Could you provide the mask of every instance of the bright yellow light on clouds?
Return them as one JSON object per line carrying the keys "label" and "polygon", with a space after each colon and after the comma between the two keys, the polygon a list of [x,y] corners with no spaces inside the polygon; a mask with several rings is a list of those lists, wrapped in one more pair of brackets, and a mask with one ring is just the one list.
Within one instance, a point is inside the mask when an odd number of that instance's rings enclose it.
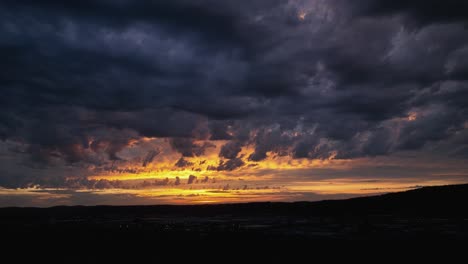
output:
{"label": "bright yellow light on clouds", "polygon": [[[106,180],[123,182],[117,189],[109,189],[99,190],[92,187],[90,191],[96,194],[126,194],[131,195],[159,203],[180,204],[279,201],[307,200],[311,197],[338,197],[343,194],[347,197],[408,190],[420,185],[441,185],[459,183],[454,178],[434,180],[436,177],[424,179],[419,177],[379,178],[378,172],[375,177],[358,175],[360,171],[366,171],[367,166],[373,167],[386,166],[400,166],[405,163],[406,159],[400,160],[382,157],[377,159],[363,158],[348,160],[337,160],[332,157],[326,160],[312,159],[292,159],[290,154],[282,156],[271,152],[267,153],[266,159],[257,162],[249,160],[249,156],[256,150],[253,145],[243,146],[238,156],[246,164],[231,171],[216,170],[220,163],[228,160],[218,156],[220,149],[228,141],[210,141],[214,146],[206,149],[204,154],[198,157],[186,157],[182,158],[191,165],[181,168],[176,166],[177,161],[181,158],[181,154],[172,149],[168,140],[147,138],[134,142],[126,149],[118,153],[122,160],[115,163],[113,170],[103,170],[87,178],[91,180]],[[142,156],[156,147],[161,152],[146,166],[142,165]],[[334,170],[337,175],[332,174],[328,177],[320,172]],[[198,178],[188,185],[188,178],[192,175]],[[437,168],[439,164],[425,163],[421,166],[433,166]],[[195,144],[202,145],[207,141],[196,141]],[[464,178],[460,177],[460,184]],[[148,185],[141,185],[146,181]],[[319,196],[306,196],[310,194]]]}
{"label": "bright yellow light on clouds", "polygon": [[[140,190],[113,189],[99,190],[92,190],[93,194],[100,195],[127,194],[153,201],[159,204],[189,204],[212,203],[234,203],[243,202],[274,201],[278,201],[284,198],[285,192],[279,189],[258,189],[236,190],[203,189],[197,189],[177,188],[171,187],[169,188],[160,188]],[[90,192],[89,190],[84,192]]]}
{"label": "bright yellow light on clouds", "polygon": [[[89,177],[90,179],[97,180],[105,179],[106,180],[119,180],[123,181],[127,180],[146,179],[161,179],[178,177],[181,179],[186,179],[191,175],[198,177],[198,179],[206,177],[220,179],[231,179],[234,177],[251,178],[255,178],[259,171],[266,170],[279,170],[283,171],[316,168],[342,167],[347,165],[351,161],[347,160],[292,159],[288,156],[280,157],[268,153],[267,159],[257,162],[249,161],[248,158],[253,151],[248,147],[240,153],[246,165],[232,171],[220,171],[208,168],[215,168],[219,165],[221,160],[217,155],[212,155],[200,157],[183,158],[194,165],[184,168],[179,168],[174,165],[179,158],[172,159],[143,168],[138,164],[132,165],[125,167],[123,171],[128,171],[137,170],[138,173],[125,173],[104,172],[100,174]],[[271,177],[274,175],[261,175],[265,178]]]}

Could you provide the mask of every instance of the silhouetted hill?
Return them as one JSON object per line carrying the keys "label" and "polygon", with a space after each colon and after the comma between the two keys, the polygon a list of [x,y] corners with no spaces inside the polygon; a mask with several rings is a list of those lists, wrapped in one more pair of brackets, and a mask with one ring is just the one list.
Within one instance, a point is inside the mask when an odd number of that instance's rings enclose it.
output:
{"label": "silhouetted hill", "polygon": [[468,199],[468,184],[448,186],[428,187],[404,192],[344,200],[312,202],[278,203],[259,203],[175,206],[171,205],[139,206],[63,206],[47,208],[0,208],[0,232],[5,235],[24,236],[28,237],[54,234],[66,239],[66,234],[71,234],[75,237],[107,239],[118,238],[163,240],[248,238],[253,239],[305,239],[309,240],[364,239],[369,240],[380,239],[424,239],[435,238],[468,239],[468,208],[465,204]]}
{"label": "silhouetted hill", "polygon": [[340,214],[344,213],[363,214],[399,214],[419,216],[468,216],[468,207],[464,206],[464,201],[468,201],[468,184],[456,185],[425,187],[408,191],[395,193],[391,193],[378,196],[365,197],[336,201],[324,201],[311,204],[310,207],[318,213],[325,214]]}
{"label": "silhouetted hill", "polygon": [[234,204],[186,205],[124,206],[61,206],[46,208],[0,208],[0,216],[2,220],[10,218],[53,216],[64,217],[80,215],[97,216],[101,215],[126,214],[131,216],[153,214],[187,216],[197,216],[236,215],[330,215],[355,214],[402,214],[428,216],[468,216],[468,207],[462,206],[468,199],[468,184],[463,185],[456,185],[425,187],[413,190],[375,196],[355,198],[344,200],[332,200],[313,202],[274,203],[270,202]]}

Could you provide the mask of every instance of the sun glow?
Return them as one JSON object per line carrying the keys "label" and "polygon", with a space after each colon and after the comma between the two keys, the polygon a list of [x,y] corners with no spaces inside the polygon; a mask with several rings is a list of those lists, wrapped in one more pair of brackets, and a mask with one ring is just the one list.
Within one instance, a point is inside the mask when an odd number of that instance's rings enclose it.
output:
{"label": "sun glow", "polygon": [[[236,158],[240,165],[229,167],[223,165],[230,160],[220,156],[220,150],[228,141],[210,141],[202,154],[184,156],[173,148],[168,140],[153,138],[143,138],[139,140],[133,140],[117,154],[117,159],[102,166],[88,166],[89,174],[84,176],[70,176],[65,180],[69,190],[53,189],[46,187],[33,187],[23,191],[31,197],[38,197],[37,200],[50,198],[59,201],[65,201],[81,193],[85,193],[99,197],[133,197],[119,200],[124,204],[142,203],[147,204],[181,204],[226,203],[270,201],[287,201],[333,199],[407,190],[426,185],[441,185],[463,182],[464,173],[452,175],[445,180],[439,175],[426,178],[398,178],[361,175],[359,168],[374,166],[398,164],[402,162],[383,159],[356,158],[352,159],[334,159],[337,153],[333,153],[326,159],[292,158],[292,153],[267,152],[265,158],[256,162],[249,157],[256,152],[253,144],[243,145]],[[196,146],[205,146],[206,141],[193,141]],[[357,168],[356,173],[350,173]]]}

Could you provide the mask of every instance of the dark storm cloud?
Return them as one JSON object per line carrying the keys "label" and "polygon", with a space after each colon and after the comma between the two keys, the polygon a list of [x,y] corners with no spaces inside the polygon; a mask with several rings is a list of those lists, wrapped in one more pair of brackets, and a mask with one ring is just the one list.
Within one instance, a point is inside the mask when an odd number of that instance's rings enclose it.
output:
{"label": "dark storm cloud", "polygon": [[207,170],[222,171],[232,171],[242,167],[246,164],[245,163],[242,159],[242,157],[238,157],[240,158],[235,158],[226,160],[222,160],[220,161],[218,166],[208,166]]}
{"label": "dark storm cloud", "polygon": [[195,164],[185,159],[183,158],[185,157],[182,157],[173,165],[180,168],[184,168],[189,167],[194,165]]}
{"label": "dark storm cloud", "polygon": [[182,154],[183,157],[191,157],[200,156],[204,154],[206,149],[215,147],[216,146],[208,142],[201,143],[197,143],[192,140],[193,139],[185,138],[174,138],[170,140],[170,144],[173,149]]}
{"label": "dark storm cloud", "polygon": [[244,161],[242,159],[238,158],[234,158],[223,162],[222,160],[217,169],[217,170],[221,171],[223,170],[227,171],[231,171],[241,167],[245,165]]}
{"label": "dark storm cloud", "polygon": [[144,158],[143,161],[142,166],[145,167],[154,160],[155,157],[159,154],[160,154],[160,150],[151,150],[151,152],[150,150]]}
{"label": "dark storm cloud", "polygon": [[[50,164],[58,158],[70,164],[82,163],[91,164],[120,161],[119,152],[140,136],[170,138],[171,147],[186,157],[201,156],[210,145],[201,140],[231,140],[220,149],[219,157],[229,159],[218,168],[228,170],[241,167],[238,157],[241,146],[253,145],[254,153],[244,158],[259,162],[269,155],[297,158],[348,158],[383,155],[403,150],[427,150],[428,144],[456,144],[454,138],[466,134],[468,81],[468,38],[466,14],[467,4],[463,1],[389,1],[298,0],[294,1],[258,0],[246,2],[205,0],[147,1],[52,1],[8,1],[0,3],[0,58],[0,138],[21,143],[33,163]],[[95,158],[95,153],[105,153],[107,161]],[[141,165],[146,165],[155,157],[148,154]],[[467,145],[452,146],[462,152]],[[409,120],[408,116],[414,111],[416,118]]]}
{"label": "dark storm cloud", "polygon": [[236,158],[241,150],[242,146],[240,142],[235,141],[231,141],[222,146],[219,153],[219,156],[225,158],[229,159],[233,159]]}
{"label": "dark storm cloud", "polygon": [[372,0],[358,0],[358,9],[364,14],[377,16],[386,15],[394,15],[403,14],[408,16],[412,19],[421,23],[447,22],[458,21],[468,21],[468,15],[466,11],[468,8],[468,2],[461,0],[412,0],[408,1],[400,0],[382,0],[378,1]]}
{"label": "dark storm cloud", "polygon": [[292,151],[292,154],[293,158],[305,158],[320,159],[324,159],[328,158],[331,154],[331,149],[329,148],[325,145],[321,145],[319,141],[316,137],[309,137],[296,143]]}
{"label": "dark storm cloud", "polygon": [[192,184],[196,182],[197,178],[196,176],[192,175],[190,175],[188,179],[187,184]]}
{"label": "dark storm cloud", "polygon": [[[173,29],[177,29],[183,31],[196,31],[202,34],[212,35],[213,40],[236,37],[230,33],[235,33],[234,21],[231,16],[229,9],[220,9],[215,1],[173,1],[169,2],[153,1],[127,1],[129,0],[115,2],[100,0],[69,1],[66,5],[62,1],[50,0],[40,2],[27,0],[17,1],[10,1],[8,0],[4,2],[6,8],[21,8],[38,12],[42,11],[46,13],[57,14],[64,17],[71,17],[79,19],[87,19],[99,22],[113,24],[113,26],[123,26],[137,22],[151,22],[165,25]],[[222,38],[214,37],[216,35],[222,35]]]}

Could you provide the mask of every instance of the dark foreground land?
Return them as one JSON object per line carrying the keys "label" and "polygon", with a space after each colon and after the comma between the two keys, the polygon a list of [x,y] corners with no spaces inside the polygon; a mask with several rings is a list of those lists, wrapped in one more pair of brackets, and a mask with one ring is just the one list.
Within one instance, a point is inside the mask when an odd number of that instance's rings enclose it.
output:
{"label": "dark foreground land", "polygon": [[111,241],[120,240],[131,241],[142,240],[158,242],[163,241],[200,240],[224,241],[240,239],[251,241],[262,240],[326,241],[413,240],[468,240],[468,185],[453,185],[455,186],[428,187],[415,190],[378,196],[335,201],[284,203],[261,203],[217,205],[181,206],[114,206],[31,208],[0,208],[0,231],[3,238],[11,237],[24,239],[48,237],[58,240],[70,238],[93,241],[106,240]]}

